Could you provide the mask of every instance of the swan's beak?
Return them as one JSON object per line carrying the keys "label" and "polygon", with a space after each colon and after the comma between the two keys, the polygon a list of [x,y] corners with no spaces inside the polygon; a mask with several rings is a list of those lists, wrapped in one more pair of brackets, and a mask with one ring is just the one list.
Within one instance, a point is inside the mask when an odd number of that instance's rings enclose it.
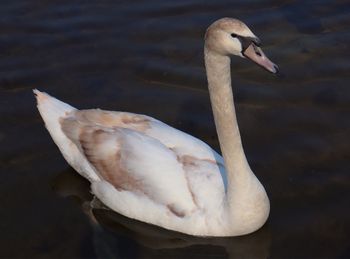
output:
{"label": "swan's beak", "polygon": [[264,68],[270,72],[274,74],[278,73],[279,70],[277,65],[270,61],[261,49],[261,48],[257,46],[253,43],[251,43],[248,48],[247,48],[243,51],[243,55],[259,65]]}

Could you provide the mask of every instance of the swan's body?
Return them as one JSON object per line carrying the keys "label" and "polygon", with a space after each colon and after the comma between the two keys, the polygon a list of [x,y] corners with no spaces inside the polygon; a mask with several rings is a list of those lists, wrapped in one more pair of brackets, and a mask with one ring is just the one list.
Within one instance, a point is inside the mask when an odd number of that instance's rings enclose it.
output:
{"label": "swan's body", "polygon": [[[205,143],[191,136],[150,117],[131,113],[105,111],[97,109],[89,110],[78,110],[44,93],[35,90],[38,103],[38,108],[47,128],[66,160],[74,169],[91,182],[92,192],[106,205],[113,210],[126,216],[169,229],[193,235],[206,236],[231,236],[247,234],[256,230],[264,224],[269,214],[269,201],[264,189],[251,170],[244,155],[234,109],[231,86],[229,54],[241,55],[248,54],[254,48],[255,53],[262,50],[254,45],[259,39],[239,20],[224,18],[211,25],[206,33],[205,57],[209,86],[214,115],[224,159]],[[276,72],[275,66],[268,60],[254,60],[272,72]],[[244,48],[244,40],[251,39],[250,44]],[[261,51],[259,57],[266,58]]]}

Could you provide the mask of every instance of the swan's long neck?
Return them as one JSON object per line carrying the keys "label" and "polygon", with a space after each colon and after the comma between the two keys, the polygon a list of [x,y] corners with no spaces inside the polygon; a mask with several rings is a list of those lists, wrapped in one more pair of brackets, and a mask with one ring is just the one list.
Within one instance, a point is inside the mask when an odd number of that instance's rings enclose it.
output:
{"label": "swan's long neck", "polygon": [[220,55],[210,51],[206,46],[205,49],[205,64],[206,68],[211,102],[218,136],[227,174],[228,185],[226,199],[226,204],[229,220],[228,222],[233,222],[231,231],[243,234],[251,232],[262,226],[269,214],[269,201],[264,188],[252,172],[246,158],[243,148],[237,122],[231,83],[230,58],[227,56]]}
{"label": "swan's long neck", "polygon": [[228,174],[228,180],[229,184],[235,184],[240,182],[251,174],[251,171],[246,159],[242,145],[239,129],[237,122],[231,83],[230,60],[229,56],[222,56],[205,49],[205,62],[207,73],[209,92],[218,136],[222,154],[224,158],[226,170]]}
{"label": "swan's long neck", "polygon": [[227,196],[228,206],[235,205],[236,201],[242,198],[242,194],[246,192],[244,190],[240,191],[242,189],[249,183],[250,179],[255,177],[250,168],[245,155],[242,145],[239,129],[237,122],[231,83],[230,58],[227,56],[216,54],[205,48],[205,61],[211,102],[218,136],[227,174],[228,185]]}

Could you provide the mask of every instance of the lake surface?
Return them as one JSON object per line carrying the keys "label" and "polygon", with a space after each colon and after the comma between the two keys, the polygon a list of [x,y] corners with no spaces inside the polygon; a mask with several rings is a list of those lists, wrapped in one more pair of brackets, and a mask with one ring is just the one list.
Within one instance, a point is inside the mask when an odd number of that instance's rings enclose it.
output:
{"label": "lake surface", "polygon": [[[350,253],[350,191],[350,142],[350,90],[349,81],[350,1],[292,1],[198,1],[131,1],[49,1],[3,0],[0,5],[0,99],[1,103],[0,152],[1,179],[0,184],[0,257],[66,258],[70,257],[115,258],[294,258],[299,257],[350,258]],[[267,190],[271,203],[271,215],[266,225],[256,233],[239,238],[211,239],[191,238],[136,222],[104,209],[96,201],[90,209],[92,197],[89,192],[89,183],[74,172],[66,163],[48,134],[38,113],[32,91],[33,87],[45,91],[79,108],[99,108],[147,114],[200,138],[219,151],[219,147],[209,101],[203,59],[203,38],[206,27],[215,20],[226,16],[238,18],[246,22],[262,40],[265,53],[279,66],[283,76],[277,78],[247,61],[236,58],[232,60],[233,88],[243,143],[250,165]]]}

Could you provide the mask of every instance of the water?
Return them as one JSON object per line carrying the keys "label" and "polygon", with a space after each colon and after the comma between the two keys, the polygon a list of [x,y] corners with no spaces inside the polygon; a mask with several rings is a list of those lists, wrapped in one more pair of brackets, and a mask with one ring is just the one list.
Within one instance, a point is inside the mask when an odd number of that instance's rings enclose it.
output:
{"label": "water", "polygon": [[[349,78],[350,5],[348,1],[272,1],[156,1],[45,1],[3,0],[0,9],[0,79],[1,95],[0,162],[1,170],[0,193],[0,257],[101,257],[134,258],[212,258],[350,257],[349,234],[350,199],[349,156],[350,97]],[[151,115],[169,124],[204,140],[214,148],[219,149],[210,107],[203,64],[203,35],[206,28],[212,21],[225,16],[240,18],[246,22],[263,41],[265,53],[280,66],[283,76],[278,79],[244,60],[233,59],[232,66],[237,113],[246,154],[253,170],[265,186],[270,197],[272,209],[268,223],[260,231],[244,237],[221,239],[198,239],[167,232],[130,220],[97,207],[91,211],[88,206],[91,199],[88,183],[74,172],[66,163],[51,140],[38,114],[31,89],[39,88],[79,108],[98,107],[111,110],[123,110]]]}

